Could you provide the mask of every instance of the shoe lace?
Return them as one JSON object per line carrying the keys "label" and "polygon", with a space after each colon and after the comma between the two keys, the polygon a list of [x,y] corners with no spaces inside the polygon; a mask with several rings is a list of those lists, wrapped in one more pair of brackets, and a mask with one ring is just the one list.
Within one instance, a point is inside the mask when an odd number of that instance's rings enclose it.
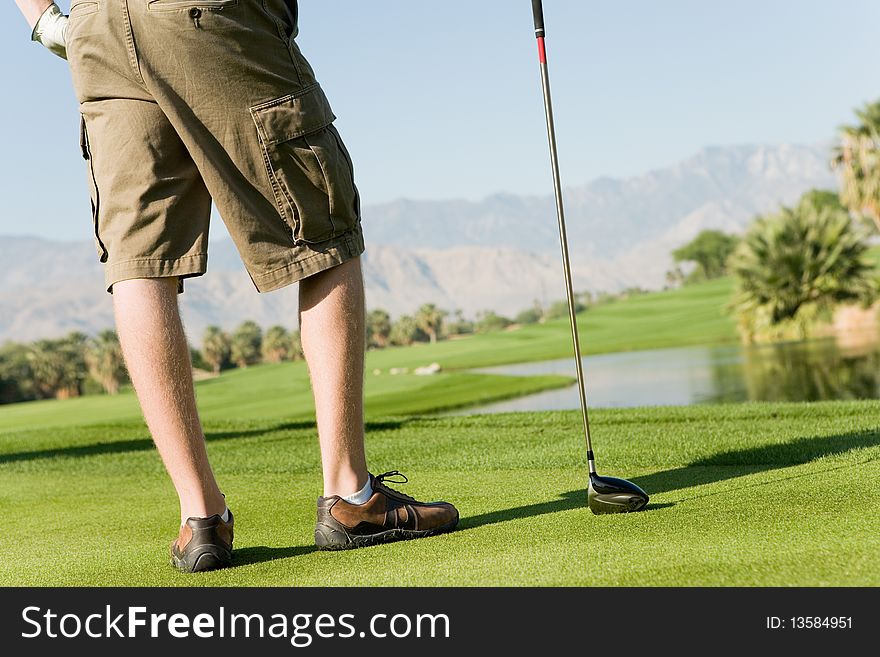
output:
{"label": "shoe lace", "polygon": [[[396,495],[410,501],[414,502],[417,501],[413,498],[387,486],[384,482],[389,481],[387,482],[398,484],[404,484],[408,482],[408,478],[402,473],[396,470],[393,470],[374,476],[374,483],[380,487],[392,492]],[[393,479],[396,477],[400,479]]]}

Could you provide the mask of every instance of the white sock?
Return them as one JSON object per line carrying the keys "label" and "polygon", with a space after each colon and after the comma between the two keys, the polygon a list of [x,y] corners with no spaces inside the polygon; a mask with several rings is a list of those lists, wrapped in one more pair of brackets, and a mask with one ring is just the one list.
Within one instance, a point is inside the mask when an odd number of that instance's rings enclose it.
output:
{"label": "white sock", "polygon": [[350,495],[341,497],[344,500],[352,504],[359,505],[366,503],[372,497],[373,491],[369,476],[367,481],[363,488],[356,492]]}

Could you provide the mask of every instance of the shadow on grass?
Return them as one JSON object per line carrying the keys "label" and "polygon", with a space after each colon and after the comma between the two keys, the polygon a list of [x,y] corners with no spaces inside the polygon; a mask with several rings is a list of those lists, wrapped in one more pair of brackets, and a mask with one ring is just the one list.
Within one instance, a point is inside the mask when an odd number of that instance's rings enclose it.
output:
{"label": "shadow on grass", "polygon": [[839,455],[856,449],[880,446],[880,432],[866,433],[851,433],[803,438],[784,443],[724,452],[697,460],[685,466],[634,478],[633,482],[639,485],[649,494],[663,493],[777,469],[808,463],[825,456]]}
{"label": "shadow on grass", "polygon": [[[668,492],[739,477],[751,474],[808,463],[824,456],[839,455],[856,449],[880,446],[880,432],[867,433],[852,433],[804,438],[780,444],[724,452],[694,461],[689,465],[631,479],[650,495]],[[565,493],[555,500],[491,512],[461,519],[460,529],[468,529],[502,522],[569,510],[587,505],[587,492],[583,489]],[[649,503],[645,510],[649,511],[675,506],[673,502],[661,503]]]}
{"label": "shadow on grass", "polygon": [[531,517],[573,509],[586,505],[586,490],[576,490],[564,493],[558,498],[550,501],[521,506],[509,509],[504,509],[474,516],[462,517],[458,526],[459,531],[503,522]]}
{"label": "shadow on grass", "polygon": [[[79,458],[112,454],[148,451],[155,449],[151,438],[134,439],[95,443],[84,445],[0,454],[0,464],[47,459],[59,457],[70,458]],[[206,441],[217,442],[286,431],[313,430],[317,427],[314,420],[289,422],[276,425],[244,430],[220,431],[206,431]],[[399,430],[405,424],[406,420],[367,421],[366,426],[367,431],[380,431]]]}
{"label": "shadow on grass", "polygon": [[241,566],[274,561],[309,554],[319,549],[313,545],[307,546],[272,547],[262,546],[256,546],[241,548],[236,548],[233,553],[233,566]]}
{"label": "shadow on grass", "polygon": [[[549,501],[500,510],[469,517],[462,517],[458,529],[463,530],[476,528],[508,521],[527,518],[579,508],[587,508],[587,489],[578,489],[561,494],[559,498]],[[673,506],[673,503],[649,503],[644,511],[651,511]]]}

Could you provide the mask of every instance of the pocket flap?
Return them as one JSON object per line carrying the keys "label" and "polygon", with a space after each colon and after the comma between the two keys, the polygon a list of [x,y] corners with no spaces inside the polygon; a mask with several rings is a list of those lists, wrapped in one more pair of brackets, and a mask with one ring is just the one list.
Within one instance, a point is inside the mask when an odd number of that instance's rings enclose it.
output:
{"label": "pocket flap", "polygon": [[319,130],[331,124],[336,118],[323,91],[316,83],[303,91],[276,99],[251,108],[250,110],[262,139],[266,144],[275,144],[299,137]]}

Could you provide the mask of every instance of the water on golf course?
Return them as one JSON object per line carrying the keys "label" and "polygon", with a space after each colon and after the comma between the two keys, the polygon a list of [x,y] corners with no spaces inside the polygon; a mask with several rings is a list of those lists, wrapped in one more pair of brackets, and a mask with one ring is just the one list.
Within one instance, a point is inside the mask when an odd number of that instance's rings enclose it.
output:
{"label": "water on golf course", "polygon": [[[739,345],[704,346],[606,354],[585,357],[583,361],[587,387],[587,398],[590,407],[623,407],[755,401],[806,401],[880,398],[880,344],[876,339],[855,341],[849,345],[831,338],[801,342],[746,347]],[[578,408],[577,386],[572,386],[455,412],[459,414],[570,409]],[[572,358],[478,369],[473,371],[484,373],[512,375],[558,374],[576,376]]]}

